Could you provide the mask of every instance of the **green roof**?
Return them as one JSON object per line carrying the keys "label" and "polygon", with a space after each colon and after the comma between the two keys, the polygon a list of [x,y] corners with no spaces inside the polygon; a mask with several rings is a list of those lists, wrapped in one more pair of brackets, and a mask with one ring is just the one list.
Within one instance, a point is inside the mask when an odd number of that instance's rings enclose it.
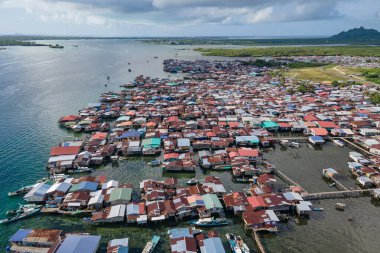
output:
{"label": "green roof", "polygon": [[114,188],[111,193],[110,196],[109,200],[110,202],[118,200],[124,200],[129,201],[131,200],[132,190],[131,188]]}
{"label": "green roof", "polygon": [[161,139],[159,138],[149,138],[147,139],[143,139],[142,142],[142,146],[145,147],[160,147],[161,145]]}
{"label": "green roof", "polygon": [[262,126],[265,128],[278,128],[279,126],[276,122],[270,121],[264,121],[263,123],[262,121]]}
{"label": "green roof", "polygon": [[211,209],[215,207],[218,208],[223,208],[221,203],[217,196],[218,195],[212,194],[204,194],[206,195],[202,195],[202,197],[204,201],[206,209]]}

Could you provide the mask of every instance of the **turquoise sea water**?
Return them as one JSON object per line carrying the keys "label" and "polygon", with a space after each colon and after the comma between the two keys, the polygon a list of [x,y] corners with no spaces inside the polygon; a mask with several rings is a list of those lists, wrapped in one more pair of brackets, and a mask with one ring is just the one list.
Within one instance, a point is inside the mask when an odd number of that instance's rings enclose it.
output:
{"label": "turquoise sea water", "polygon": [[[184,47],[142,44],[131,40],[52,41],[64,45],[65,49],[61,50],[42,47],[10,47],[0,52],[0,215],[1,219],[7,209],[15,208],[22,198],[8,198],[7,192],[32,183],[46,175],[45,166],[51,146],[56,145],[60,139],[73,134],[58,127],[57,121],[62,115],[75,113],[89,102],[96,102],[100,93],[107,90],[118,90],[118,85],[131,80],[137,75],[142,74],[154,77],[165,77],[169,75],[162,71],[162,59],[175,57],[189,59],[201,58],[198,53],[191,50],[178,50]],[[378,244],[377,236],[380,232],[379,209],[366,198],[347,200],[348,206],[346,212],[338,212],[334,210],[336,200],[322,201],[319,205],[325,208],[324,212],[314,213],[309,221],[297,222],[293,220],[287,224],[282,224],[279,234],[264,236],[264,242],[269,252],[377,252]],[[323,168],[332,167],[342,171],[346,176],[343,183],[349,187],[354,183],[347,174],[348,148],[341,149],[329,143],[321,150],[310,149],[305,146],[300,149],[292,149],[284,150],[277,148],[266,155],[277,167],[306,188],[309,192],[331,190],[319,175]],[[102,250],[109,239],[129,237],[131,252],[139,252],[153,234],[158,234],[165,240],[159,247],[158,252],[167,252],[169,246],[165,230],[173,224],[144,227],[129,227],[122,225],[89,226],[82,223],[79,217],[38,216],[0,227],[0,249],[4,249],[8,239],[18,228],[58,228],[68,231],[83,231],[102,235]],[[117,166],[106,166],[94,172],[124,182],[130,182],[137,186],[139,181],[146,178],[160,179],[164,177],[175,176],[183,183],[193,174],[163,174],[161,170],[147,166],[143,158],[134,158],[122,162]],[[224,234],[231,231],[242,235],[250,247],[255,248],[252,238],[245,234],[239,219],[235,219],[232,226],[217,229],[224,239]],[[221,178],[228,190],[242,190],[246,185],[233,183],[229,172],[213,173]],[[104,86],[107,74],[111,77],[110,84],[106,89]],[[204,177],[202,170],[197,170],[196,176],[200,178]],[[354,222],[348,222],[348,218],[353,216],[357,217]],[[128,73],[128,62],[131,63],[132,72]]]}

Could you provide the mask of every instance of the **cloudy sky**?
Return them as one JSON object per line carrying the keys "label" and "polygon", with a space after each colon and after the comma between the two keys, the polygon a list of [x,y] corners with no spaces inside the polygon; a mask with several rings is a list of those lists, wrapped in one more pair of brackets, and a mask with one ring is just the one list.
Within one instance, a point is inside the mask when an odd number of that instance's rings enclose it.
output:
{"label": "cloudy sky", "polygon": [[361,26],[380,30],[380,0],[0,0],[0,34],[14,34],[77,35],[116,36],[305,36],[330,35],[348,29]]}

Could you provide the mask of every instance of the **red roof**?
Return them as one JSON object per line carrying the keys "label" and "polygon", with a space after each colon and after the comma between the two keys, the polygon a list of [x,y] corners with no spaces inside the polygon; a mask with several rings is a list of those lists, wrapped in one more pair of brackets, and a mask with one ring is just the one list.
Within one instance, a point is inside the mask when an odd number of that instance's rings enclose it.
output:
{"label": "red roof", "polygon": [[103,132],[96,132],[98,133],[94,133],[91,138],[91,140],[102,140],[106,139],[106,138],[108,134],[109,133]]}
{"label": "red roof", "polygon": [[259,155],[259,151],[257,149],[247,148],[239,148],[238,151],[239,155],[245,157],[258,157]]}
{"label": "red roof", "polygon": [[62,117],[60,120],[60,122],[63,122],[76,121],[79,117],[75,115],[69,115]]}
{"label": "red roof", "polygon": [[314,135],[319,136],[326,136],[328,135],[328,131],[324,128],[310,128],[310,130]]}
{"label": "red roof", "polygon": [[164,160],[171,159],[178,159],[179,158],[179,154],[177,153],[169,153],[164,155]]}
{"label": "red roof", "polygon": [[304,116],[304,120],[307,121],[317,121],[318,119],[318,118],[311,114],[308,114]]}
{"label": "red roof", "polygon": [[75,155],[79,153],[81,147],[79,146],[68,146],[64,147],[53,147],[51,150],[50,154],[51,156],[68,155]]}
{"label": "red roof", "polygon": [[254,209],[260,207],[265,207],[267,206],[262,196],[250,196],[252,197],[247,197],[248,202],[250,206],[254,208]]}
{"label": "red roof", "polygon": [[337,125],[330,121],[317,121],[317,125],[318,123],[319,127],[324,128],[340,128]]}

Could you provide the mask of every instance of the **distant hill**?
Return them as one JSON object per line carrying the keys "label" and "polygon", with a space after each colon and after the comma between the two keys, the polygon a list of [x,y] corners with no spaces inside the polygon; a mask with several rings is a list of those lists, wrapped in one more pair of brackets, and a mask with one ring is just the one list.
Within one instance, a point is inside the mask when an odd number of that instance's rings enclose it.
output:
{"label": "distant hill", "polygon": [[368,43],[372,42],[376,43],[380,42],[380,32],[374,29],[365,29],[364,27],[360,27],[358,28],[354,28],[347,31],[340,32],[339,34],[332,36],[327,39],[330,41],[340,42],[351,43]]}

